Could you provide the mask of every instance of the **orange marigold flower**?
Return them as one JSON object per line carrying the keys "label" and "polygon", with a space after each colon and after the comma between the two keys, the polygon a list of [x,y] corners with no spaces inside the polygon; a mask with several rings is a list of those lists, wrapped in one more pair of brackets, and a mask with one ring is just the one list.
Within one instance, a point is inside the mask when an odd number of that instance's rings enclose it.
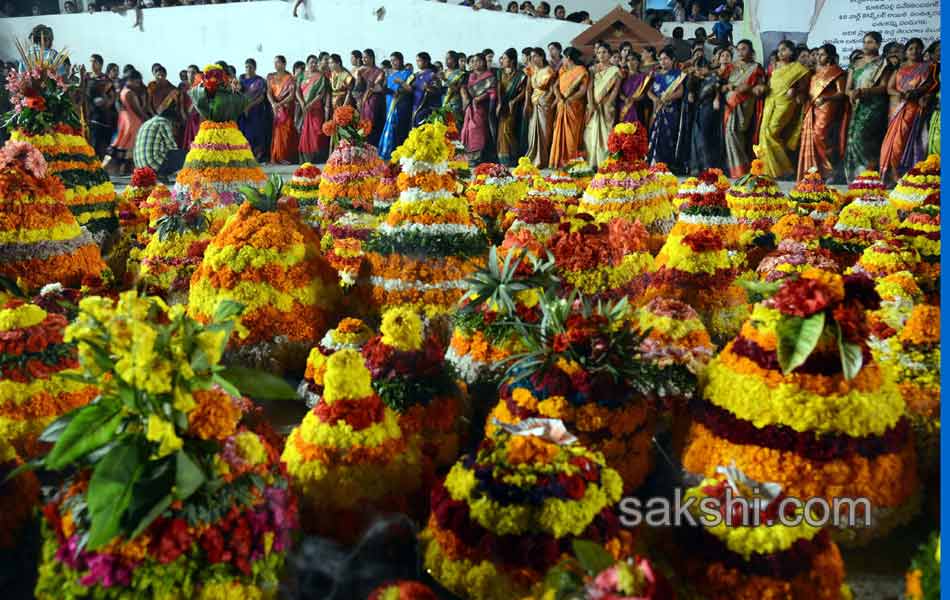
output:
{"label": "orange marigold flower", "polygon": [[345,126],[350,125],[354,118],[355,114],[355,110],[350,105],[345,105],[335,109],[333,117],[333,122],[338,126]]}
{"label": "orange marigold flower", "polygon": [[832,297],[831,302],[839,302],[844,299],[845,292],[844,287],[844,280],[840,275],[813,267],[807,267],[801,274],[802,278],[813,280],[823,285],[831,294]]}
{"label": "orange marigold flower", "polygon": [[188,415],[189,425],[189,431],[198,437],[206,440],[213,439],[222,440],[234,434],[241,415],[240,409],[231,397],[221,390],[211,390],[207,391],[197,391],[192,393],[197,405]]}
{"label": "orange marigold flower", "polygon": [[536,436],[515,436],[510,441],[508,447],[508,458],[511,464],[546,464],[556,456],[558,452],[558,447],[554,444]]}
{"label": "orange marigold flower", "polygon": [[764,174],[765,170],[765,166],[762,160],[757,159],[752,161],[751,168],[751,174],[753,175],[760,176]]}

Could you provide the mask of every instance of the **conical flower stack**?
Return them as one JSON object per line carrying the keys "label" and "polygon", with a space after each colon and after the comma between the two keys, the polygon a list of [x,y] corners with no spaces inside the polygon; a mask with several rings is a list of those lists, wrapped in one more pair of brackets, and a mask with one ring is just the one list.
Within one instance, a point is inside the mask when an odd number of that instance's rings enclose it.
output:
{"label": "conical flower stack", "polygon": [[250,189],[249,198],[227,222],[209,244],[201,264],[192,277],[188,305],[189,314],[201,322],[211,321],[221,300],[233,300],[245,306],[231,340],[230,349],[237,361],[253,365],[267,365],[279,372],[302,372],[307,351],[320,340],[329,328],[339,295],[333,271],[319,253],[318,241],[312,230],[302,222],[296,207],[278,204],[282,185],[278,177],[266,184],[262,196]]}
{"label": "conical flower stack", "polygon": [[[375,147],[366,143],[342,141],[330,156],[321,174],[319,196],[321,204],[325,206],[335,205],[344,212],[353,211],[372,214],[377,213],[374,203],[380,180],[386,173],[386,168]],[[339,110],[334,118],[341,114]]]}
{"label": "conical flower stack", "polygon": [[[697,189],[701,184],[698,177],[690,177],[683,180],[683,182],[678,186],[677,191],[672,200],[673,205],[676,212],[680,211],[682,207],[693,194],[698,193]],[[721,169],[708,169],[704,172],[710,173],[715,175],[715,186],[722,191],[726,191],[731,187],[731,183],[728,178],[724,175]]]}
{"label": "conical flower stack", "polygon": [[364,246],[370,266],[373,302],[382,312],[391,307],[410,306],[429,317],[445,315],[454,310],[466,287],[465,278],[483,264],[488,245],[485,232],[477,226],[470,213],[467,201],[455,194],[456,179],[447,162],[453,149],[445,137],[445,126],[437,122],[413,129],[407,140],[394,154],[403,168],[399,178],[400,197],[391,208],[386,219]]}
{"label": "conical flower stack", "polygon": [[126,187],[118,201],[116,212],[119,218],[119,238],[109,253],[107,261],[117,281],[125,285],[132,285],[137,273],[136,262],[129,260],[131,252],[134,248],[144,248],[149,216],[143,209],[147,200],[157,184],[157,174],[149,167],[134,170],[130,185]]}
{"label": "conical flower stack", "polygon": [[564,165],[563,170],[570,178],[574,180],[580,190],[586,189],[593,179],[596,174],[596,169],[592,168],[583,157],[578,157],[569,161]]}
{"label": "conical flower stack", "polygon": [[926,199],[924,203],[910,211],[894,232],[904,245],[916,251],[919,255],[921,260],[915,267],[914,272],[922,286],[926,288],[929,293],[935,293],[939,290],[941,245],[940,236],[940,192],[935,192]]}
{"label": "conical flower stack", "polygon": [[290,181],[283,190],[286,197],[293,199],[297,202],[303,221],[313,229],[319,236],[324,225],[322,212],[319,201],[319,190],[321,174],[321,169],[310,163],[305,163],[296,169]]}
{"label": "conical flower stack", "polygon": [[384,404],[371,386],[371,376],[357,350],[344,349],[328,357],[324,375],[324,392],[319,403],[305,416],[301,425],[293,430],[287,440],[281,459],[286,466],[294,492],[299,496],[303,523],[306,530],[350,542],[355,541],[370,522],[375,510],[409,511],[409,497],[419,490],[421,483],[420,455],[415,441],[402,434],[395,412]]}
{"label": "conical flower stack", "polygon": [[524,230],[544,245],[556,233],[563,213],[551,198],[542,191],[531,188],[523,198],[519,200],[503,215],[500,230],[504,232],[506,237]]}
{"label": "conical flower stack", "polygon": [[886,276],[902,271],[914,271],[920,260],[919,256],[915,250],[906,247],[897,240],[880,240],[868,247],[863,253],[861,257],[849,271],[855,273],[863,273],[875,281]]}
{"label": "conical flower stack", "polygon": [[883,535],[912,516],[919,506],[919,485],[914,447],[905,415],[905,406],[891,373],[870,356],[865,311],[878,309],[879,299],[871,281],[862,275],[844,277],[810,268],[795,279],[786,280],[774,295],[757,305],[740,332],[706,368],[702,405],[697,405],[682,462],[688,472],[710,477],[721,464],[733,464],[754,479],[777,482],[790,497],[824,499],[831,507],[838,498],[866,499],[869,503],[855,508],[860,524],[868,520],[871,527],[850,528],[839,520],[834,531],[839,540],[860,544]]}
{"label": "conical flower stack", "polygon": [[41,455],[47,448],[36,440],[48,424],[61,415],[86,404],[98,395],[98,387],[89,384],[68,379],[69,374],[75,375],[79,366],[76,349],[64,340],[64,331],[68,322],[66,316],[50,313],[36,305],[14,300],[0,308],[0,399],[0,438],[11,444],[22,458],[29,459]]}
{"label": "conical flower stack", "polygon": [[871,333],[870,344],[875,351],[880,347],[880,343],[885,341],[900,332],[916,306],[924,302],[924,294],[918,285],[912,273],[908,271],[901,271],[886,276],[875,282],[875,289],[881,298],[881,303],[879,308],[868,313],[869,326]]}
{"label": "conical flower stack", "polygon": [[242,201],[239,191],[242,186],[258,186],[264,183],[266,176],[255,158],[248,141],[238,127],[236,120],[246,107],[243,95],[231,91],[229,78],[222,66],[213,64],[205,67],[189,93],[195,106],[202,118],[198,134],[193,141],[182,168],[176,176],[176,192],[193,196],[193,187],[200,186],[202,199],[226,207]]}
{"label": "conical flower stack", "polygon": [[361,320],[353,318],[343,318],[335,328],[328,331],[318,345],[311,349],[307,362],[304,378],[298,387],[298,394],[306,403],[308,407],[313,408],[320,400],[323,393],[327,359],[336,352],[346,349],[360,351],[365,344],[374,336],[374,332]]}
{"label": "conical flower stack", "polygon": [[815,268],[830,272],[838,272],[838,266],[828,250],[816,247],[806,242],[790,238],[781,241],[776,250],[761,260],[755,272],[761,281],[773,283],[798,274],[809,268]]}
{"label": "conical flower stack", "polygon": [[866,170],[859,174],[848,186],[846,197],[849,202],[869,195],[876,196],[887,196],[887,191],[882,181],[880,173],[875,170]]}
{"label": "conical flower stack", "polygon": [[726,201],[724,191],[718,184],[719,173],[711,169],[705,171],[697,178],[695,185],[681,189],[677,196],[680,202],[677,219],[669,235],[681,237],[704,229],[717,232],[727,247],[736,249],[739,244],[740,229],[738,220],[733,216]]}
{"label": "conical flower stack", "polygon": [[485,223],[493,238],[499,238],[504,232],[499,223],[504,217],[506,211],[527,193],[527,186],[516,178],[504,165],[491,163],[482,163],[474,168],[472,181],[467,185],[466,194],[472,212],[480,216]]}
{"label": "conical flower stack", "polygon": [[884,238],[899,225],[898,212],[885,196],[876,191],[871,191],[869,194],[855,199],[841,209],[834,227],[821,238],[821,246],[831,250],[843,268],[853,265],[867,247],[876,241]]}
{"label": "conical flower stack", "polygon": [[160,186],[149,197],[149,207],[150,229],[154,229],[143,249],[132,249],[130,259],[138,263],[137,284],[150,294],[162,297],[170,304],[183,304],[187,302],[192,275],[201,263],[205,251],[212,238],[207,208],[199,203],[179,204],[161,192],[164,186]]}
{"label": "conical flower stack", "polygon": [[818,224],[832,226],[834,221],[828,221],[835,216],[841,204],[839,195],[835,190],[828,187],[817,170],[817,168],[812,168],[796,185],[789,194],[789,198],[798,213],[804,216],[808,216]]}
{"label": "conical flower stack", "polygon": [[921,206],[929,195],[940,192],[940,155],[931,155],[925,160],[917,164],[900,179],[894,189],[890,192],[889,199],[891,203],[898,211],[902,217],[917,207]]}
{"label": "conical flower stack", "polygon": [[775,181],[764,174],[764,166],[757,160],[753,162],[751,173],[737,180],[727,193],[726,198],[733,215],[745,226],[753,229],[762,225],[768,229],[791,210],[790,203]]}
{"label": "conical flower stack", "polygon": [[97,245],[90,233],[81,228],[65,203],[65,193],[62,183],[48,172],[46,162],[41,153],[29,143],[10,141],[0,151],[0,276],[19,282],[23,288],[33,293],[49,283],[60,283],[68,287],[79,288],[84,278],[100,276],[106,268]]}

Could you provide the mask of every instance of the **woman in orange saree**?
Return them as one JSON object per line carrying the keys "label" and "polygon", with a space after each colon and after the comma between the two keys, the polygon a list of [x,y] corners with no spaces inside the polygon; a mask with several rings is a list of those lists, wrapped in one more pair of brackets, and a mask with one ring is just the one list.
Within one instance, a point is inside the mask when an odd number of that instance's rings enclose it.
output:
{"label": "woman in orange saree", "polygon": [[836,48],[831,44],[825,44],[818,50],[818,63],[809,88],[809,99],[804,109],[797,179],[801,180],[812,168],[816,168],[825,182],[832,179],[836,166],[841,164],[844,158],[844,142],[846,138],[847,126],[846,121],[847,107],[845,89],[848,75],[837,63],[838,58]]}
{"label": "woman in orange saree", "polygon": [[295,81],[291,73],[286,71],[286,60],[284,56],[277,55],[274,62],[276,72],[269,74],[267,78],[267,91],[268,99],[273,109],[274,119],[271,149],[271,161],[280,164],[290,164],[296,162],[297,156],[297,134],[294,124],[295,111],[297,99],[295,94],[296,88]]}
{"label": "woman in orange saree", "polygon": [[881,151],[880,166],[882,178],[896,180],[925,157],[926,149],[922,134],[924,115],[921,99],[932,92],[935,82],[935,78],[932,65],[922,61],[924,46],[920,38],[914,38],[908,41],[906,48],[907,61],[897,70],[888,85],[888,94],[899,101],[896,110],[890,120]]}
{"label": "woman in orange saree", "polygon": [[328,141],[322,130],[327,112],[329,86],[327,76],[319,69],[317,57],[312,55],[308,58],[307,71],[300,76],[297,89],[297,102],[303,112],[303,122],[300,133],[299,149],[303,162],[318,162],[327,149]]}
{"label": "woman in orange saree", "polygon": [[560,168],[579,155],[585,125],[587,90],[589,83],[589,74],[587,69],[581,62],[581,55],[577,49],[570,47],[563,52],[564,61],[561,72],[554,90],[557,108],[549,162],[550,168]]}

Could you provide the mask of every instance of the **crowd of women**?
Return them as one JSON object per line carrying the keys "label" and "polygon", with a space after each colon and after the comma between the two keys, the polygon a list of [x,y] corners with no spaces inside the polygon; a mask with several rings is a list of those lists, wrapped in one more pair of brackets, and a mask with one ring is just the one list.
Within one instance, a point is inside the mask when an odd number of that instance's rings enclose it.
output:
{"label": "crowd of women", "polygon": [[[926,48],[920,39],[884,45],[880,34],[871,31],[843,69],[833,44],[811,49],[783,41],[763,65],[757,62],[751,41],[715,46],[696,41],[687,59],[677,47],[635,49],[628,42],[617,48],[598,42],[593,60],[587,65],[578,50],[553,43],[546,48],[507,49],[496,62],[492,50],[469,55],[451,51],[438,63],[422,51],[410,65],[398,51],[379,63],[373,50],[352,51],[347,67],[340,55],[323,53],[289,66],[284,56],[275,56],[273,72],[262,78],[253,59],[246,60],[243,74],[234,78],[249,100],[239,124],[260,161],[287,164],[324,161],[333,148],[321,125],[341,106],[351,105],[374,126],[370,139],[387,159],[413,128],[434,114],[456,121],[469,161],[514,164],[524,155],[540,168],[558,168],[581,156],[595,169],[608,157],[607,138],[615,123],[639,122],[649,129],[649,161],[666,163],[674,173],[683,175],[718,166],[734,178],[747,174],[754,158],[762,159],[767,175],[788,180],[816,168],[828,182],[844,182],[866,168],[880,169],[886,178],[895,179],[939,144],[939,41]],[[200,123],[186,92],[198,71],[196,65],[181,73],[178,87],[169,82],[164,66],[153,65],[153,82],[144,87],[140,74],[129,65],[120,80],[116,64],[102,70],[102,58],[94,56],[87,88],[90,114],[101,115],[112,103],[99,101],[103,88],[114,82],[118,132],[93,134],[96,151],[105,152],[104,135],[110,135],[112,151],[129,148],[137,123],[162,111],[172,119],[182,147],[187,148]]]}

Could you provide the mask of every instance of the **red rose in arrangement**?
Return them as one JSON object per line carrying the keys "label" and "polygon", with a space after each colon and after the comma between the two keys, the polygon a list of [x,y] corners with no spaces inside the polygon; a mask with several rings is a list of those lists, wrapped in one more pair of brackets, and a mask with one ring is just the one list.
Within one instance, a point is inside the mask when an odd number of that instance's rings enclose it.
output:
{"label": "red rose in arrangement", "polygon": [[24,103],[25,107],[37,111],[42,111],[46,109],[46,104],[44,98],[37,96],[33,96],[25,99]]}
{"label": "red rose in arrangement", "polygon": [[802,278],[797,280],[787,282],[770,300],[775,308],[784,314],[802,317],[807,317],[817,313],[827,308],[831,300],[831,293],[816,280]]}
{"label": "red rose in arrangement", "polygon": [[565,490],[568,497],[574,500],[579,500],[583,498],[585,493],[586,487],[584,480],[580,477],[576,475],[567,475],[562,473],[558,475],[558,482]]}
{"label": "red rose in arrangement", "polygon": [[132,176],[131,183],[134,187],[151,187],[157,184],[157,176],[154,170],[148,167],[143,167],[135,169]]}

